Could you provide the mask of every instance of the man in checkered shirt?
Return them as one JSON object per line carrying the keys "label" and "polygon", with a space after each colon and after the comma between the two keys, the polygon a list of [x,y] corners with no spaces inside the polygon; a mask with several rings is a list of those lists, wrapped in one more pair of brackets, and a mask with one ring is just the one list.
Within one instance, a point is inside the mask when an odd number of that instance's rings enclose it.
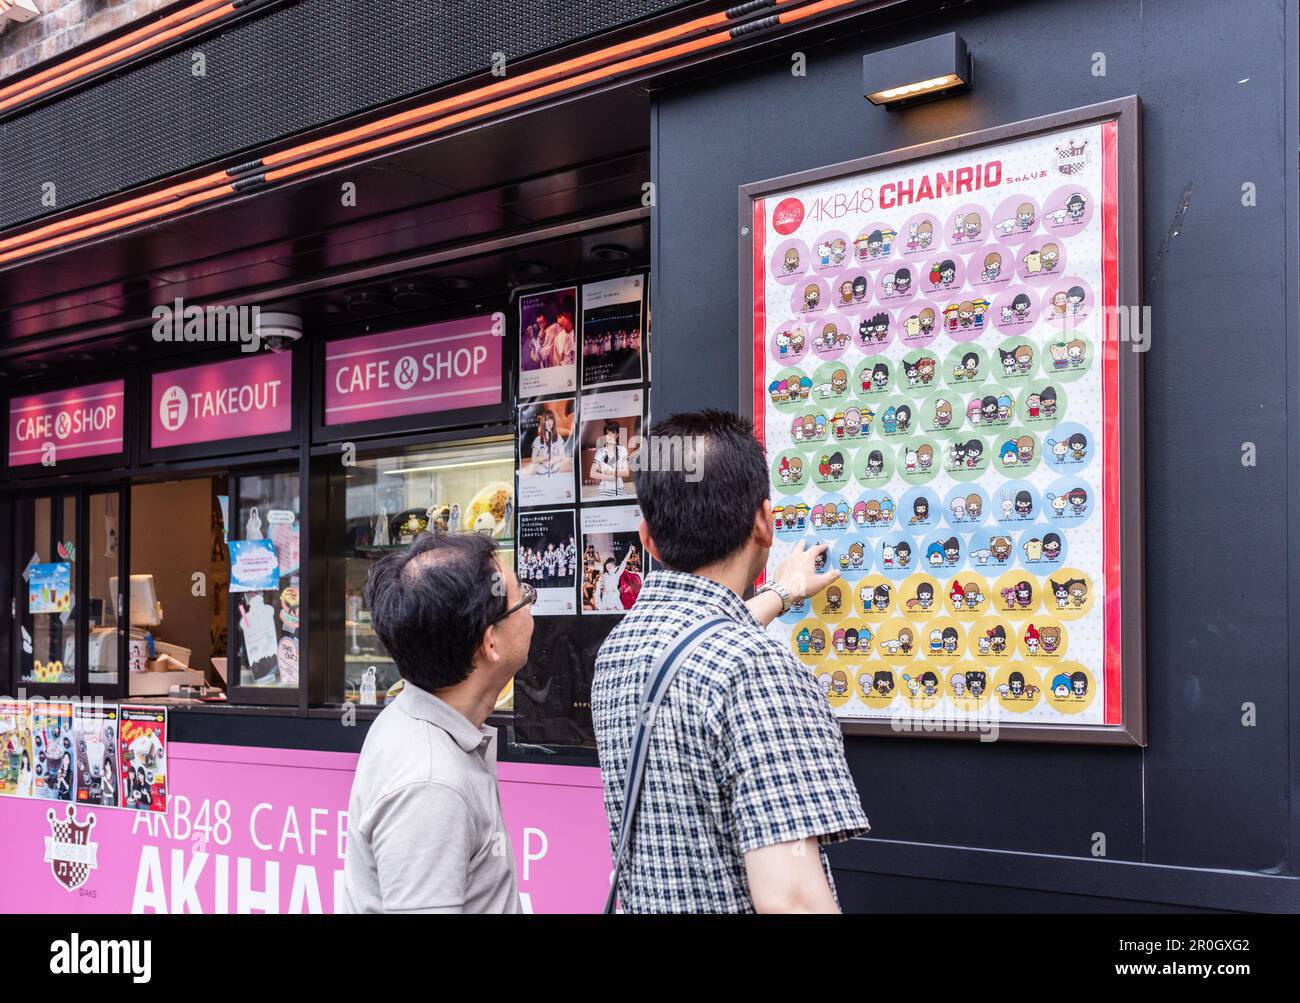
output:
{"label": "man in checkered shirt", "polygon": [[634,471],[642,514],[641,541],[660,569],[649,574],[635,605],[603,644],[596,661],[591,703],[613,846],[621,833],[626,772],[643,686],[657,657],[690,626],[719,615],[731,621],[707,637],[682,665],[655,716],[639,806],[617,892],[624,912],[835,912],[839,908],[823,846],[870,830],[847,766],[839,727],[811,672],[763,627],[795,601],[822,590],[839,572],[815,573],[814,560],[826,546],[796,549],[765,588],[745,603],[740,597],[764,567],[773,535],[768,463],[749,423],[736,415],[707,411],[675,416],[655,425],[644,447],[663,459],[669,443],[682,449],[685,462]]}

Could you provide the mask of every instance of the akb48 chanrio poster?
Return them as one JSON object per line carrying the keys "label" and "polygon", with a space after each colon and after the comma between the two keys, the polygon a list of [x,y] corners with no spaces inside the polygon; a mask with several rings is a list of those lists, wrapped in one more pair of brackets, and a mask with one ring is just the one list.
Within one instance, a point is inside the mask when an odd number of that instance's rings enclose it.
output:
{"label": "akb48 chanrio poster", "polygon": [[1105,350],[1105,319],[1116,303],[1116,121],[1103,121],[966,149],[766,194],[753,200],[754,421],[768,448],[776,532],[770,567],[776,567],[796,541],[825,542],[842,579],[770,627],[809,666],[838,715],[851,719],[952,717],[1017,724],[1120,724],[1119,645],[1108,631],[1108,594],[1118,590],[1117,534],[1101,501],[1116,472],[1117,375],[1114,351]]}

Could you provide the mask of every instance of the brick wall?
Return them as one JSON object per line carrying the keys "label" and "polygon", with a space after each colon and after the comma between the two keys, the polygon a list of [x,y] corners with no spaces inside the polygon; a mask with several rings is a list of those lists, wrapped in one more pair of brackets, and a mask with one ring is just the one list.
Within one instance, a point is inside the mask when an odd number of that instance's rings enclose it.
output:
{"label": "brick wall", "polygon": [[170,4],[174,0],[35,0],[43,13],[28,23],[9,22],[0,32],[0,79],[52,58],[74,47]]}

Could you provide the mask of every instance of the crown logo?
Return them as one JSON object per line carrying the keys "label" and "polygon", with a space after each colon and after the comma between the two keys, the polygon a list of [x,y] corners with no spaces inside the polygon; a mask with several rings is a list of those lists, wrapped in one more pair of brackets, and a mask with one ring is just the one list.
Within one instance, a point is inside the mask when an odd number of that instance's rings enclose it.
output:
{"label": "crown logo", "polygon": [[1055,146],[1058,161],[1057,168],[1060,173],[1067,176],[1076,174],[1083,170],[1088,161],[1087,149],[1088,139],[1077,143],[1072,139],[1066,141],[1066,146]]}

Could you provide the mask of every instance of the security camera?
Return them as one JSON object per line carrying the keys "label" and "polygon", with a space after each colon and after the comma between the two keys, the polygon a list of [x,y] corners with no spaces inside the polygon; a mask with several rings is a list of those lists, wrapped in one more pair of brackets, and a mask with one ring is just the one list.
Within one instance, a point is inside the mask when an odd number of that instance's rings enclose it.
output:
{"label": "security camera", "polygon": [[292,345],[303,337],[301,316],[295,314],[276,312],[259,311],[256,322],[256,330],[260,341],[270,352],[281,352],[288,351]]}

